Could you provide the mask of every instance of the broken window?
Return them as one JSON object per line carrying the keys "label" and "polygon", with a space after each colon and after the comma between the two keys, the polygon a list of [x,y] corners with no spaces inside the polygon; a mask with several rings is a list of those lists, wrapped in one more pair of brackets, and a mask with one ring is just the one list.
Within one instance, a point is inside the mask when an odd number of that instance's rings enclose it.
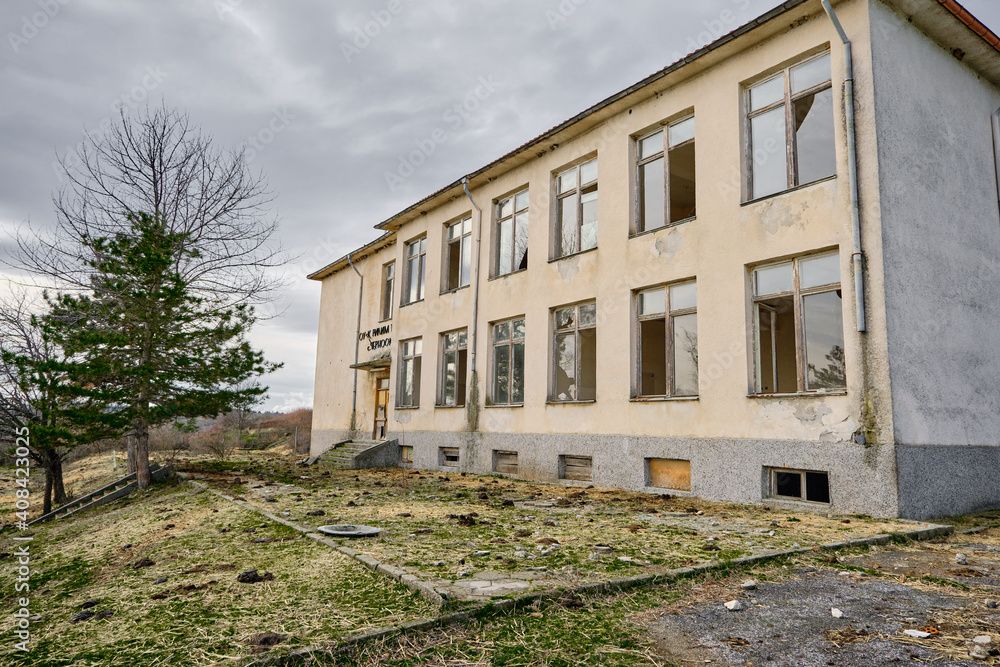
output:
{"label": "broken window", "polygon": [[439,467],[458,467],[460,462],[459,452],[458,448],[439,447]]}
{"label": "broken window", "polygon": [[771,468],[769,472],[769,493],[770,497],[828,504],[830,503],[829,475],[825,472]]}
{"label": "broken window", "polygon": [[494,405],[518,405],[524,403],[524,366],[525,322],[523,317],[495,323],[492,328],[493,338],[493,379],[491,400]]}
{"label": "broken window", "polygon": [[562,257],[597,247],[597,223],[598,177],[597,160],[593,159],[556,175],[556,248],[555,257]]}
{"label": "broken window", "polygon": [[406,284],[404,295],[403,306],[424,299],[425,280],[426,236],[406,244]]}
{"label": "broken window", "polygon": [[747,101],[748,162],[750,170],[750,198],[755,199],[831,176],[836,172],[830,54],[826,53],[786,69],[768,79],[747,88]]}
{"label": "broken window", "polygon": [[582,304],[553,309],[554,335],[552,401],[589,401],[596,400],[596,373],[597,353],[596,302],[590,302]]}
{"label": "broken window", "polygon": [[496,275],[504,275],[527,268],[528,217],[529,195],[526,189],[501,200],[496,204],[497,218],[496,241]]}
{"label": "broken window", "polygon": [[638,139],[636,183],[638,209],[636,215],[636,233],[652,230],[695,217],[695,134],[694,117],[689,117]]}
{"label": "broken window", "polygon": [[465,406],[467,366],[467,329],[462,329],[441,335],[441,369],[439,401],[440,406]]}
{"label": "broken window", "polygon": [[381,310],[381,321],[389,320],[392,316],[392,305],[394,277],[394,262],[389,262],[383,266],[382,279]]}
{"label": "broken window", "polygon": [[842,389],[846,387],[846,379],[839,253],[803,257],[753,269],[755,345],[755,394],[779,394],[809,391]]}
{"label": "broken window", "polygon": [[401,342],[401,367],[399,376],[398,407],[419,407],[421,367],[422,338],[415,338]]}
{"label": "broken window", "polygon": [[412,465],[413,461],[413,446],[400,446],[400,463],[405,466]]}
{"label": "broken window", "polygon": [[472,217],[452,223],[446,227],[445,277],[446,281],[445,291],[449,291],[470,285],[472,242]]}
{"label": "broken window", "polygon": [[636,383],[638,396],[644,397],[687,396],[698,396],[697,298],[695,281],[681,283],[642,290],[637,293],[638,345],[637,374]]}

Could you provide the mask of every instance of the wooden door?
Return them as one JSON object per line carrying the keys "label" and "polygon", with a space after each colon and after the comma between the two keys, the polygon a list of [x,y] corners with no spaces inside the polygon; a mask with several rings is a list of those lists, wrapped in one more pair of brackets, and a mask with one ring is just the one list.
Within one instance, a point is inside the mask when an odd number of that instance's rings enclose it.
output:
{"label": "wooden door", "polygon": [[389,378],[388,374],[380,374],[375,378],[376,386],[376,399],[373,435],[373,440],[381,440],[385,439],[387,424],[387,413],[389,397]]}

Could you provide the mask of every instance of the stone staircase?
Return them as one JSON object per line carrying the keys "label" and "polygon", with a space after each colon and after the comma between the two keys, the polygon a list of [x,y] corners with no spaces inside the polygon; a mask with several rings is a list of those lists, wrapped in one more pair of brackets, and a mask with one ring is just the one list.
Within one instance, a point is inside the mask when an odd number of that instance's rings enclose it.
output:
{"label": "stone staircase", "polygon": [[[108,485],[58,508],[31,521],[28,525],[40,523],[50,520],[65,518],[86,510],[99,507],[129,495],[138,488],[136,474],[132,473]],[[173,466],[162,467],[158,464],[152,462],[150,469],[152,480],[158,482],[169,476],[173,471]]]}
{"label": "stone staircase", "polygon": [[318,457],[315,462],[321,462],[336,468],[349,469],[356,469],[374,467],[386,467],[398,464],[398,448],[396,440],[357,440],[339,441]]}

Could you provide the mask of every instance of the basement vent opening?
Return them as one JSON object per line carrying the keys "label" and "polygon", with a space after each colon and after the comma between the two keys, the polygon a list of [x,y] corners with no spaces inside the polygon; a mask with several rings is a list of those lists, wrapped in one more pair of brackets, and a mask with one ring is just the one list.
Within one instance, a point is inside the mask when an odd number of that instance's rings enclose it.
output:
{"label": "basement vent opening", "polygon": [[560,479],[580,481],[592,481],[592,457],[585,457],[577,456],[563,455],[559,457],[559,475]]}
{"label": "basement vent opening", "polygon": [[439,450],[439,467],[459,467],[459,448],[449,448],[441,447]]}
{"label": "basement vent opening", "polygon": [[771,468],[769,478],[769,494],[771,498],[794,500],[826,504],[830,504],[830,493],[828,472]]}
{"label": "basement vent opening", "polygon": [[514,475],[518,474],[518,456],[517,452],[493,450],[494,460],[493,471],[497,473]]}
{"label": "basement vent opening", "polygon": [[401,464],[406,465],[412,465],[413,461],[413,446],[400,446],[400,460]]}
{"label": "basement vent opening", "polygon": [[689,460],[647,458],[647,486],[664,489],[691,492],[691,465]]}

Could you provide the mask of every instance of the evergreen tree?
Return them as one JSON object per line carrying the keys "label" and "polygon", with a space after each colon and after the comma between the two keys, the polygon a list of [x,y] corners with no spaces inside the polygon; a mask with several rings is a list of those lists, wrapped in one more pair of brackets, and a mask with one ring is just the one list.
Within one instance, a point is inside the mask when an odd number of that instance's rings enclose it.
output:
{"label": "evergreen tree", "polygon": [[52,368],[64,377],[53,390],[72,399],[68,415],[79,432],[131,433],[135,439],[137,481],[142,489],[150,484],[148,445],[150,428],[176,419],[218,414],[266,392],[266,387],[250,384],[239,385],[248,379],[277,369],[281,365],[265,362],[262,353],[253,349],[244,337],[256,319],[252,307],[197,291],[179,268],[198,256],[197,245],[189,242],[188,233],[171,230],[162,220],[144,213],[128,213],[126,230],[111,237],[82,236],[80,241],[90,269],[89,291],[45,297],[50,310],[40,321],[45,338],[65,353]]}

